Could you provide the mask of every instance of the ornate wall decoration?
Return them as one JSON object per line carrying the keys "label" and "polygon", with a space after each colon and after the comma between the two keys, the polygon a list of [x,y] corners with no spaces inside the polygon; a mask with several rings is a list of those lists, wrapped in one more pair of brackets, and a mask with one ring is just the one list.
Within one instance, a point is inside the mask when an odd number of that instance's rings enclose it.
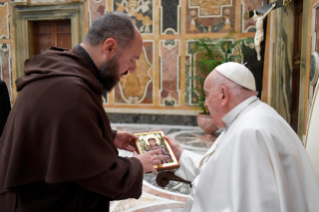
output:
{"label": "ornate wall decoration", "polygon": [[[187,40],[186,49],[186,58],[187,68],[186,85],[187,89],[186,104],[192,106],[196,106],[198,101],[196,95],[192,92],[197,92],[195,88],[202,88],[198,79],[193,77],[200,76],[204,78],[207,76],[201,74],[202,72],[198,66],[197,67],[196,61],[200,61],[200,56],[201,56],[196,48],[194,48],[194,40]],[[236,48],[233,48],[231,52],[228,53],[228,57],[236,55],[235,61],[243,64],[246,63],[246,67],[251,70],[256,82],[256,88],[261,94],[262,76],[262,72],[260,72],[263,64],[258,62],[256,58],[256,52],[254,48],[254,43],[253,39],[247,39],[236,43]],[[235,44],[235,39],[229,38],[223,40],[229,44]],[[225,52],[226,46],[221,44],[221,52]],[[217,43],[220,39],[211,39],[212,43]]]}
{"label": "ornate wall decoration", "polygon": [[132,74],[130,73],[126,76],[120,79],[120,83],[115,87],[115,104],[153,104],[153,78],[154,74],[153,59],[153,41],[144,41],[143,51],[141,55],[139,60],[137,60],[136,67],[136,72]]}
{"label": "ornate wall decoration", "polygon": [[[195,48],[194,47],[194,40],[187,40],[186,43],[186,62],[187,66],[186,79],[187,94],[186,99],[186,104],[190,106],[196,106],[197,104],[197,99],[193,92],[191,92],[192,88],[201,88],[199,83],[194,76],[198,76],[204,77],[206,76],[201,75],[201,72],[199,68],[196,63],[200,58],[200,56],[197,49]],[[225,39],[226,42],[234,43],[234,39]],[[211,40],[213,43],[218,42],[218,39],[213,39]],[[235,55],[235,52],[230,53]]]}
{"label": "ornate wall decoration", "polygon": [[230,32],[234,30],[235,24],[235,13],[236,1],[228,0],[214,0],[210,1],[204,0],[188,0],[187,17],[186,27],[187,33],[225,33]]}
{"label": "ornate wall decoration", "polygon": [[319,2],[313,5],[312,28],[311,30],[312,36],[312,40],[311,45],[312,43],[311,50],[310,66],[309,81],[309,91],[307,105],[307,109],[308,115],[307,113],[307,118],[309,118],[310,113],[313,101],[313,98],[314,92],[316,88],[319,75],[319,24]]}
{"label": "ornate wall decoration", "polygon": [[9,24],[10,26],[9,19],[9,3],[7,2],[0,2],[0,39],[9,39],[10,37],[10,33]]}
{"label": "ornate wall decoration", "polygon": [[319,55],[317,51],[313,51],[311,55],[310,61],[310,65],[309,82],[309,103],[311,103],[311,101],[313,98],[313,96],[315,89],[316,88],[319,74]]}
{"label": "ornate wall decoration", "polygon": [[0,44],[0,78],[6,83],[11,101],[13,100],[12,74],[11,57],[11,48],[10,44]]}
{"label": "ornate wall decoration", "polygon": [[211,1],[205,0],[189,0],[189,8],[193,9],[197,8],[199,9],[199,13],[198,17],[221,17],[222,15],[222,10],[225,6],[226,7],[232,6],[232,0],[209,0]]}
{"label": "ornate wall decoration", "polygon": [[[186,59],[185,59],[187,70],[186,74],[186,78],[188,78],[186,81],[186,89],[189,91],[190,91],[191,88],[196,86],[196,81],[189,80],[189,78],[193,76],[195,72],[196,68],[195,62],[196,60],[196,51],[194,51],[193,44],[196,41],[192,40],[187,40],[186,43]],[[187,92],[187,95],[185,101],[186,101],[186,105],[192,106],[196,106],[197,100],[196,102],[196,98],[191,94],[193,93]]]}
{"label": "ornate wall decoration", "polygon": [[108,9],[107,6],[107,0],[88,0],[89,16],[89,25],[91,25],[94,20],[99,17],[106,13]]}
{"label": "ornate wall decoration", "polygon": [[275,63],[274,72],[272,76],[272,95],[272,99],[271,104],[282,117],[290,124],[290,113],[291,95],[292,67],[293,38],[294,20],[294,11],[293,9],[294,5],[290,4],[284,9],[280,10],[280,13],[277,18],[276,25],[277,30],[276,41],[276,46],[273,50],[276,52],[275,59]]}
{"label": "ornate wall decoration", "polygon": [[180,32],[180,11],[181,9],[180,4],[180,0],[161,0],[160,7],[160,33],[163,34],[179,34]]}
{"label": "ornate wall decoration", "polygon": [[[194,109],[197,100],[191,99],[190,105],[185,93],[187,89],[185,82],[188,69],[186,63],[192,59],[194,61],[198,55],[188,50],[188,43],[199,36],[217,39],[223,38],[226,34],[234,30],[239,31],[241,25],[240,21],[241,15],[239,8],[244,0],[114,0],[14,0],[12,9],[13,14],[18,14],[13,23],[16,40],[10,37],[8,43],[12,44],[16,41],[15,45],[17,49],[15,53],[15,67],[18,77],[23,71],[23,62],[28,56],[30,48],[25,44],[29,42],[28,33],[28,24],[30,20],[59,19],[71,18],[72,32],[72,46],[82,41],[86,31],[93,21],[107,12],[116,11],[124,12],[130,16],[142,35],[144,42],[142,55],[137,63],[136,73],[121,78],[119,84],[109,93],[103,93],[103,100],[104,106],[108,112],[121,112],[125,111],[129,113],[136,111],[147,114],[152,113],[193,115],[197,113]],[[0,16],[6,20],[0,22],[0,41],[5,42],[1,36],[4,30],[9,33],[9,27],[4,28],[4,23],[11,25],[7,21],[10,10],[9,0],[4,3],[0,3],[0,14],[3,9],[5,15]],[[43,15],[38,8],[46,8],[47,13]],[[239,32],[235,37],[243,37]],[[196,82],[192,82],[192,86],[197,86]],[[5,62],[1,58],[1,66]],[[76,13],[78,18],[73,18]],[[5,78],[9,79],[7,73]]]}
{"label": "ornate wall decoration", "polygon": [[242,23],[241,27],[241,31],[244,32],[254,32],[256,31],[255,24],[252,18],[245,20],[244,17],[245,12],[253,10],[258,8],[262,6],[263,2],[263,0],[257,0],[253,1],[249,0],[242,0],[241,18],[241,23]]}
{"label": "ornate wall decoration", "polygon": [[153,8],[154,8],[153,4],[153,0],[113,0],[113,10],[116,11],[123,12],[129,15],[132,19],[141,33],[144,34],[152,34],[153,32]]}
{"label": "ornate wall decoration", "polygon": [[160,43],[160,62],[161,60],[160,67],[160,104],[168,106],[175,106],[180,104],[180,84],[179,86],[180,80],[180,40],[161,40]]}
{"label": "ornate wall decoration", "polygon": [[31,0],[31,2],[30,0],[31,4],[35,4],[50,3],[64,3],[68,1],[66,0]]}
{"label": "ornate wall decoration", "polygon": [[199,67],[196,66],[196,62],[200,57],[200,56],[197,51],[194,47],[194,40],[187,40],[186,43],[186,62],[187,66],[186,79],[187,94],[186,99],[186,104],[190,106],[196,106],[198,102],[196,96],[192,91],[191,93],[192,88],[200,88],[200,85],[198,81],[194,79],[194,76],[200,76],[200,72]]}
{"label": "ornate wall decoration", "polygon": [[[316,4],[318,7],[315,8],[314,14],[315,20],[314,18],[312,23],[314,24],[314,26],[312,30],[313,31],[312,35],[314,35],[313,38],[314,36],[313,44],[315,48],[315,51],[318,52],[319,52],[319,4]],[[313,34],[314,33],[316,34]]]}
{"label": "ornate wall decoration", "polygon": [[283,28],[282,33],[282,38],[281,49],[284,50],[281,55],[280,61],[281,60],[282,61],[281,66],[282,73],[279,79],[279,84],[281,88],[280,97],[279,95],[280,101],[280,108],[279,106],[280,114],[288,121],[286,122],[290,123],[290,109],[289,111],[291,100],[291,72],[292,72],[291,68],[291,64],[289,63],[288,46],[289,45],[286,31]]}

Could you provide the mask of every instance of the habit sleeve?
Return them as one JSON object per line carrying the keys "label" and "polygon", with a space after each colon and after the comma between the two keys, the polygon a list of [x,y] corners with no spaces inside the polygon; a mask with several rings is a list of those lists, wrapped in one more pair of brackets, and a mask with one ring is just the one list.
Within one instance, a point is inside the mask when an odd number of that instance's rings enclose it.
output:
{"label": "habit sleeve", "polygon": [[112,134],[113,140],[115,139],[117,132],[116,130],[112,130]]}
{"label": "habit sleeve", "polygon": [[[138,198],[141,194],[142,181],[140,180],[143,175],[142,171],[137,172],[136,170],[142,169],[142,166],[138,159],[132,158],[129,160],[126,158],[119,157],[116,164],[109,169],[110,170],[105,171],[98,175],[87,179],[77,181],[76,183],[87,190],[96,193],[106,196],[114,200],[119,200],[129,198]],[[118,166],[125,166],[129,167],[126,172],[119,172]],[[113,190],[109,188],[113,188],[116,187],[117,189]]]}

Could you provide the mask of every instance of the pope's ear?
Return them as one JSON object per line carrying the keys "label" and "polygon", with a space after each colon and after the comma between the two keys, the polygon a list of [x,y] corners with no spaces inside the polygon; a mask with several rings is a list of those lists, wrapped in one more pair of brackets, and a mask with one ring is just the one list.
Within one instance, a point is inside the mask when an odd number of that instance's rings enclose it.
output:
{"label": "pope's ear", "polygon": [[227,104],[229,100],[229,91],[227,87],[223,86],[221,86],[220,91],[220,98],[221,96],[220,101],[221,106],[225,107]]}
{"label": "pope's ear", "polygon": [[118,50],[118,44],[116,40],[112,38],[109,38],[105,40],[103,44],[103,51],[107,58],[109,59],[116,55]]}

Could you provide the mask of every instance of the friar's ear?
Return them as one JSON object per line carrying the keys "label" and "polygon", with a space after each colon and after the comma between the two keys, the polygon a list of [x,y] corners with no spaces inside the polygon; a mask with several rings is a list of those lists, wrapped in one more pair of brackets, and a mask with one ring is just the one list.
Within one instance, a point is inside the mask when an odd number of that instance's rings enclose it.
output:
{"label": "friar's ear", "polygon": [[105,55],[107,58],[108,59],[112,58],[113,57],[117,54],[119,50],[119,46],[117,41],[116,40],[112,38],[110,38],[106,39],[103,43],[103,51]]}

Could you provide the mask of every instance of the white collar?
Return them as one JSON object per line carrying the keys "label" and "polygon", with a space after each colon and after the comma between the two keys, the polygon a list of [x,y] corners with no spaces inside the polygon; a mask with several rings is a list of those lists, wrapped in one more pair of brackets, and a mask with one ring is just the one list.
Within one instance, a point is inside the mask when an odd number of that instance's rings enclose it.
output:
{"label": "white collar", "polygon": [[222,120],[225,124],[225,130],[227,130],[230,126],[232,123],[243,110],[249,105],[253,102],[257,100],[258,98],[255,96],[251,96],[239,104],[235,107],[222,118]]}

